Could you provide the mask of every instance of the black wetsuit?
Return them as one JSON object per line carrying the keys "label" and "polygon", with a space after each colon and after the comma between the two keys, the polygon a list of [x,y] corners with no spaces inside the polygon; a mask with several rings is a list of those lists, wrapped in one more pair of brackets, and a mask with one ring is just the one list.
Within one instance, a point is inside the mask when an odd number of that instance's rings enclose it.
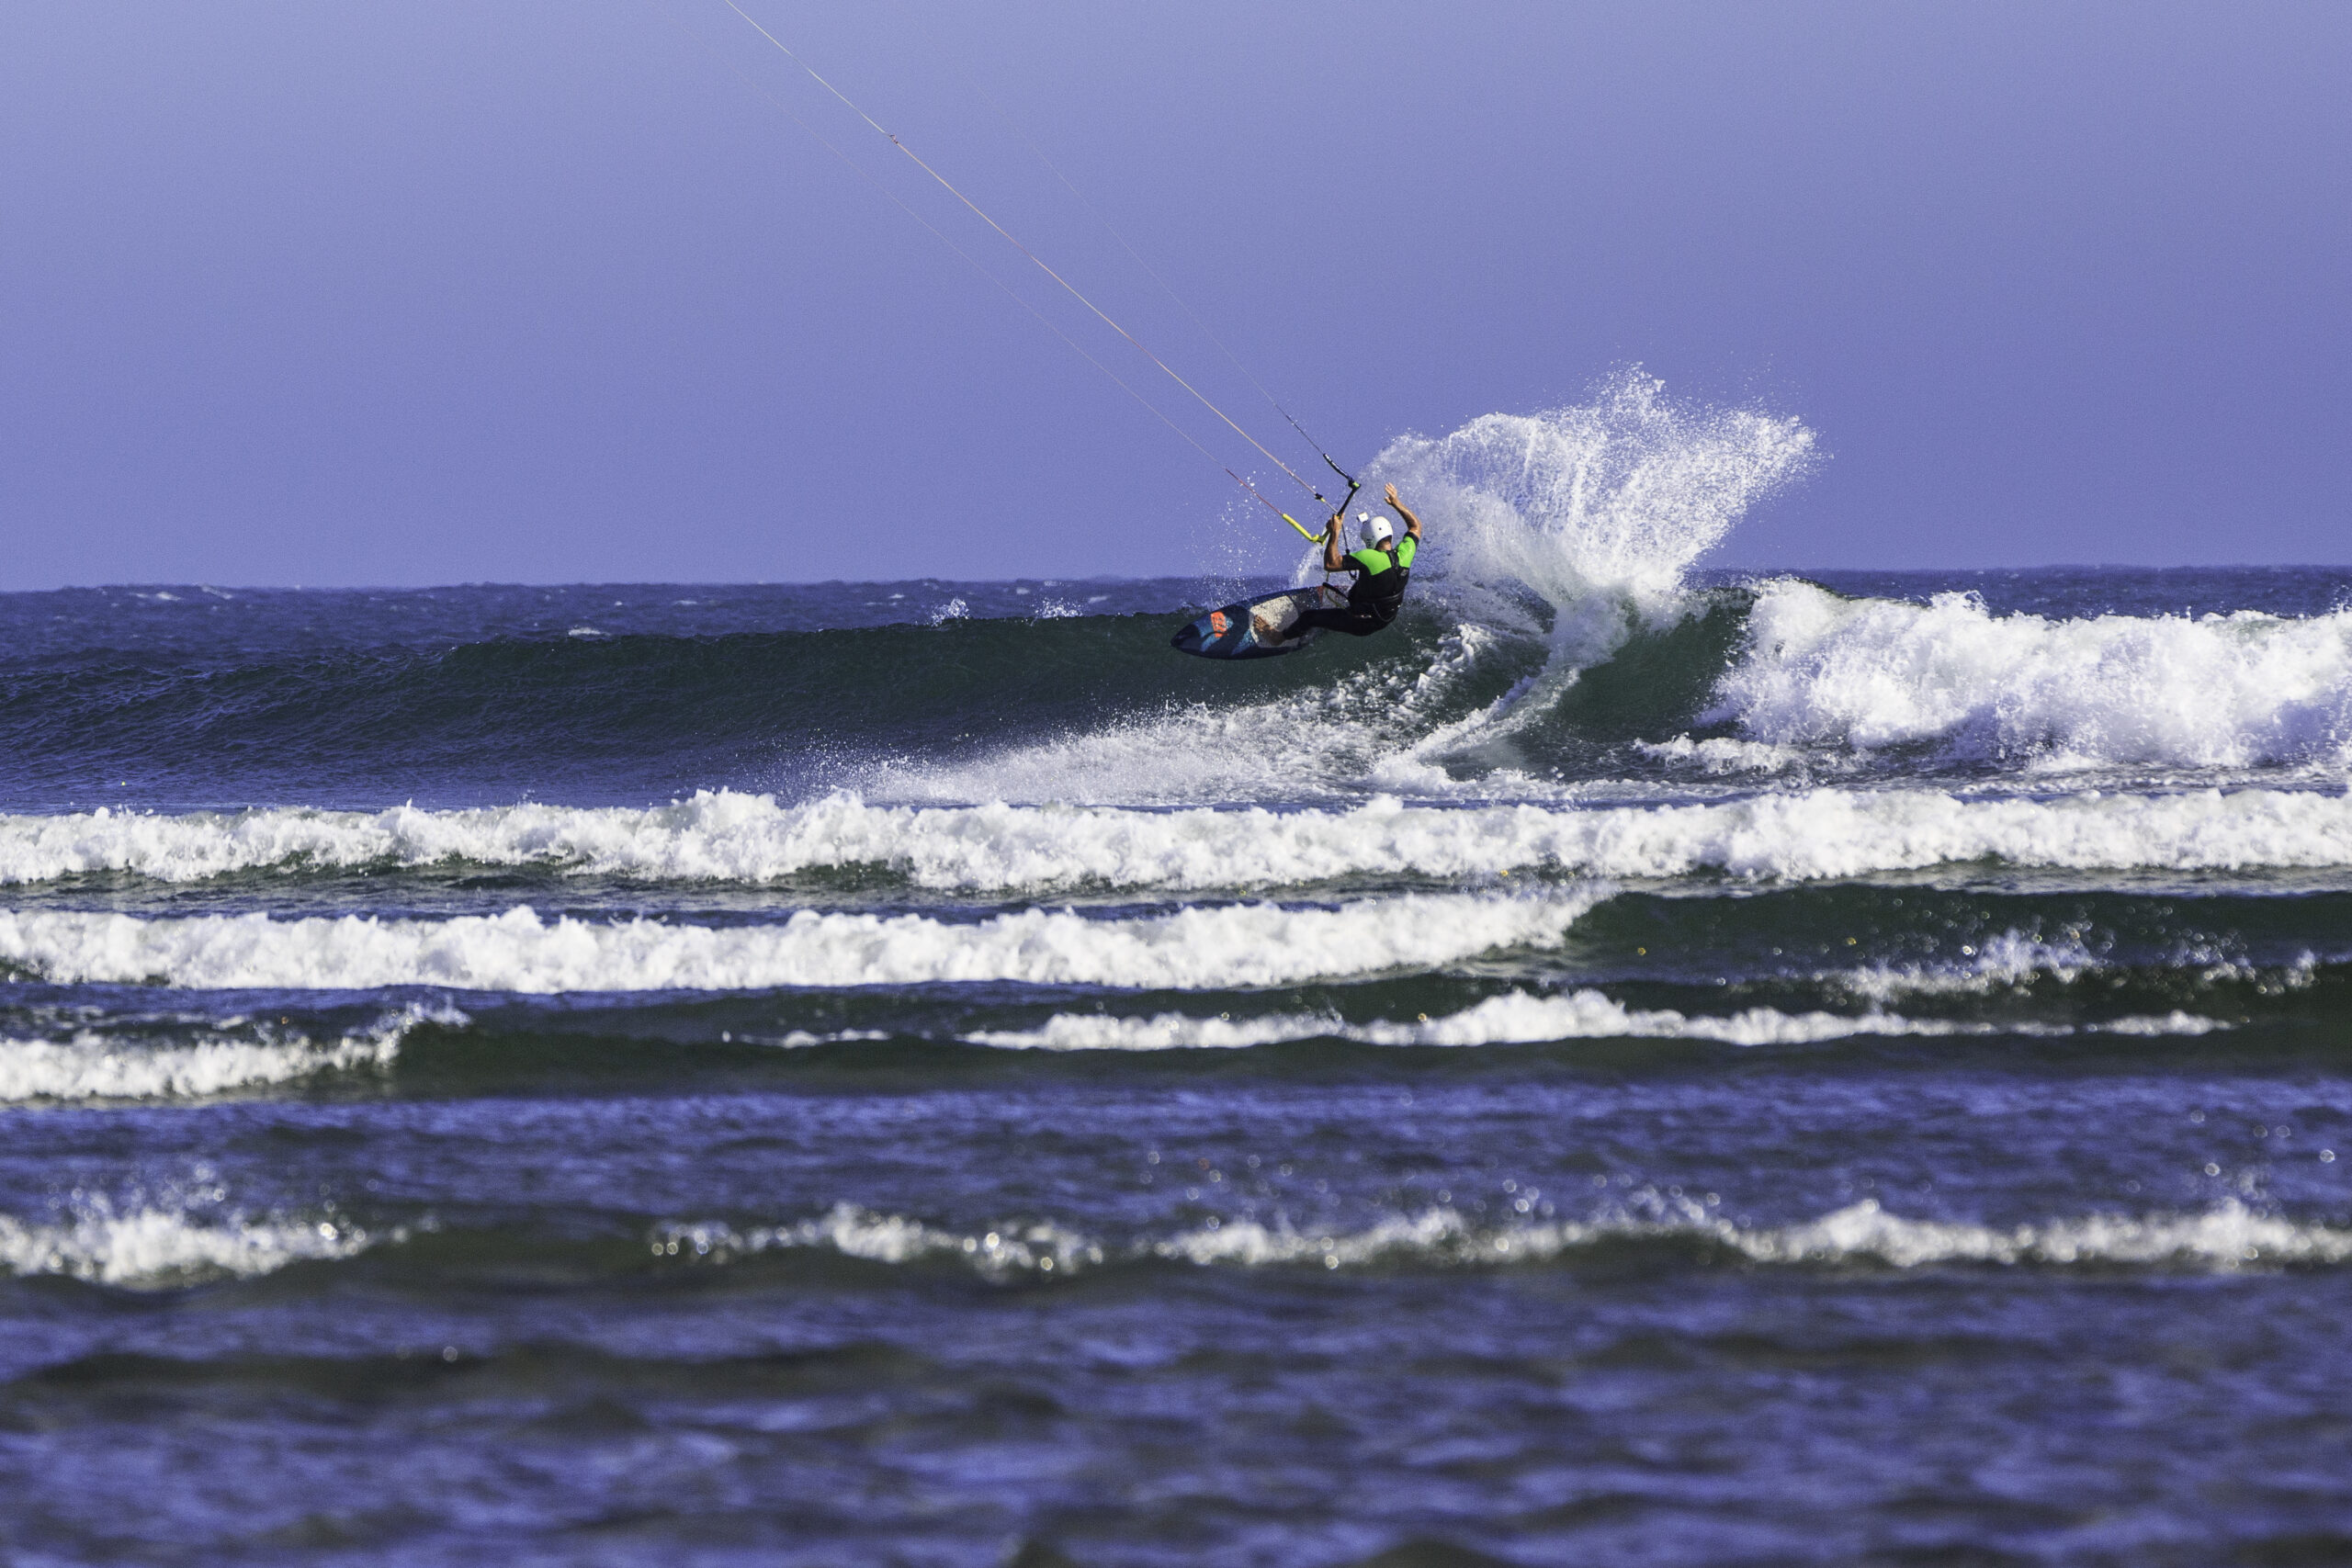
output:
{"label": "black wetsuit", "polygon": [[1389,626],[1399,614],[1418,544],[1410,535],[1383,549],[1371,547],[1350,553],[1342,566],[1358,573],[1344,606],[1311,610],[1301,614],[1288,633],[1294,637],[1314,628],[1338,631],[1353,636],[1369,636]]}

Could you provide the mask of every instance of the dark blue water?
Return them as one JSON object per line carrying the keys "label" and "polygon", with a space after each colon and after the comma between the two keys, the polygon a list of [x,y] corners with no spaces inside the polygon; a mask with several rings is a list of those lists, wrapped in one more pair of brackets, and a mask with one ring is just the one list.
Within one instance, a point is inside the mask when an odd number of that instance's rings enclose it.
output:
{"label": "dark blue water", "polygon": [[2335,570],[1699,577],[1675,592],[1500,588],[1435,561],[1391,631],[1240,667],[1171,653],[1173,624],[1239,585],[1185,581],[285,592],[99,589],[0,602],[0,1560],[11,1562],[2172,1563],[2352,1561],[2352,574]]}

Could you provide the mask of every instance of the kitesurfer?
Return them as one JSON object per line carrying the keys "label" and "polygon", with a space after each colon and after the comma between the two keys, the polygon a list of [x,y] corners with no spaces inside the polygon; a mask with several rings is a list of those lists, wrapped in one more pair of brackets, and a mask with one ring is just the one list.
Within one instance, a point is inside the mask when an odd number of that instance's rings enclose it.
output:
{"label": "kitesurfer", "polygon": [[1399,612],[1423,527],[1419,517],[1401,502],[1394,483],[1385,486],[1385,500],[1406,522],[1405,536],[1397,539],[1388,517],[1379,513],[1358,513],[1360,547],[1343,556],[1340,547],[1344,509],[1332,514],[1324,536],[1325,573],[1350,571],[1357,574],[1345,605],[1306,611],[1293,625],[1288,634],[1295,637],[1312,628],[1334,630],[1355,636],[1369,636],[1387,626]]}

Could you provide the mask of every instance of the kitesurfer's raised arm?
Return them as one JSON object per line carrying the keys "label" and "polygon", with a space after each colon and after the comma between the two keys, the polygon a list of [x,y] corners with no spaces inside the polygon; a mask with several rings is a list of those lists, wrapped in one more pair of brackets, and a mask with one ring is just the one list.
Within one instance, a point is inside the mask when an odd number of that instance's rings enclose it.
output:
{"label": "kitesurfer's raised arm", "polygon": [[1324,536],[1324,569],[1327,575],[1343,570],[1344,562],[1340,547],[1345,511],[1344,506],[1333,513],[1328,523]]}
{"label": "kitesurfer's raised arm", "polygon": [[1396,486],[1392,482],[1385,486],[1385,498],[1389,505],[1406,521],[1408,536],[1418,542],[1422,533],[1422,525],[1417,514],[1401,503]]}

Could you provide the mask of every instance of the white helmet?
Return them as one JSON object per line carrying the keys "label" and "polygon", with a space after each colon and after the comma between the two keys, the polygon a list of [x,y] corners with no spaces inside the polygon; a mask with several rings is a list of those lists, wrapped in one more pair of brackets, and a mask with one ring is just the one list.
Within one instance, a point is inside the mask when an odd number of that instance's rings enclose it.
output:
{"label": "white helmet", "polygon": [[1385,515],[1364,512],[1357,514],[1362,542],[1365,547],[1374,547],[1385,543],[1393,537],[1393,526]]}

